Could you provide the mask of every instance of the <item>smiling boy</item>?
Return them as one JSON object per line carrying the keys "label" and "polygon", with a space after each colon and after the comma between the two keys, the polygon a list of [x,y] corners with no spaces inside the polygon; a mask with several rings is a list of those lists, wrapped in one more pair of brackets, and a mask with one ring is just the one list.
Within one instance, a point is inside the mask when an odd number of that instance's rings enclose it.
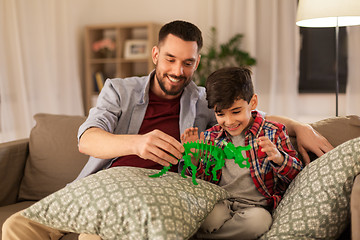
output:
{"label": "smiling boy", "polygon": [[[231,198],[217,204],[205,220],[196,237],[208,239],[256,239],[270,228],[272,221],[270,210],[276,207],[289,184],[302,168],[301,161],[297,158],[297,154],[290,142],[284,126],[278,123],[265,120],[261,114],[256,111],[258,100],[253,87],[250,70],[246,68],[231,67],[217,70],[208,77],[206,84],[208,107],[214,110],[218,124],[201,134],[201,140],[214,142],[218,146],[223,147],[223,140],[231,142],[236,146],[252,145],[252,149],[246,153],[250,163],[250,168],[241,168],[231,159],[226,159],[224,167],[218,171],[217,181],[212,179],[212,175],[205,175],[206,163],[192,159],[194,165],[198,166],[197,177],[220,185],[230,193]],[[198,128],[188,128],[181,137],[183,142],[198,140]],[[186,173],[190,175],[189,168]]]}

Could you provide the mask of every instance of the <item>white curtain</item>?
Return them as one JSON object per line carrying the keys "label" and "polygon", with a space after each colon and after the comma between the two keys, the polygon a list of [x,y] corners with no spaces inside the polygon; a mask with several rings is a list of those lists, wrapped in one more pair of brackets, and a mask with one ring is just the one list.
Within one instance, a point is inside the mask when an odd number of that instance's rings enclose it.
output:
{"label": "white curtain", "polygon": [[59,114],[83,114],[78,61],[78,52],[76,45],[75,29],[72,27],[71,0],[33,0],[29,1],[13,0],[0,0],[0,7],[0,127],[0,142],[28,137],[30,131],[34,124],[33,115],[41,112]]}
{"label": "white curtain", "polygon": [[360,115],[360,70],[359,66],[360,60],[360,26],[352,26],[347,28],[348,38],[348,83],[346,91],[346,115]]}
{"label": "white curtain", "polygon": [[256,92],[259,94],[259,104],[258,108],[270,114],[282,115],[295,118],[297,113],[296,105],[297,101],[298,51],[298,30],[295,24],[296,14],[296,1],[282,0],[218,0],[206,2],[212,7],[207,7],[208,11],[205,20],[215,26],[218,30],[219,42],[225,42],[236,33],[244,33],[244,38],[242,47],[257,59],[257,65],[253,67],[255,87]]}

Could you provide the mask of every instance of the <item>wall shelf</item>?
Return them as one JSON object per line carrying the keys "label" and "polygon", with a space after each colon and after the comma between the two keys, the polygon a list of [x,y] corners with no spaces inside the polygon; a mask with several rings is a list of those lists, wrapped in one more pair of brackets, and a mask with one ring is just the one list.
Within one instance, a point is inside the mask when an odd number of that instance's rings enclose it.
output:
{"label": "wall shelf", "polygon": [[[93,25],[85,27],[85,75],[84,84],[85,88],[84,95],[84,105],[86,116],[93,105],[94,107],[94,101],[99,93],[99,85],[96,79],[96,75],[100,73],[103,79],[120,77],[121,78],[146,75],[155,68],[154,67],[151,56],[151,49],[157,42],[157,36],[161,26],[160,24],[147,22],[143,23],[114,24],[98,25]],[[128,53],[129,43],[141,40],[146,44],[146,56],[141,56],[137,57],[125,58]],[[108,55],[97,52],[93,49],[93,44],[104,39],[111,39],[115,45],[115,49],[112,51]]]}

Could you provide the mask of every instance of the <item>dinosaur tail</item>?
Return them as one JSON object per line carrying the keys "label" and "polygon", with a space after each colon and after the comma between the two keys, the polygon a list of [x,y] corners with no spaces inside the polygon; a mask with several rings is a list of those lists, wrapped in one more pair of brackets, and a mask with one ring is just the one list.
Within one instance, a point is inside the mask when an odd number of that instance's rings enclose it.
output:
{"label": "dinosaur tail", "polygon": [[160,172],[152,175],[150,175],[148,176],[154,178],[159,177],[167,173],[171,167],[172,166],[170,163],[170,166],[164,166]]}

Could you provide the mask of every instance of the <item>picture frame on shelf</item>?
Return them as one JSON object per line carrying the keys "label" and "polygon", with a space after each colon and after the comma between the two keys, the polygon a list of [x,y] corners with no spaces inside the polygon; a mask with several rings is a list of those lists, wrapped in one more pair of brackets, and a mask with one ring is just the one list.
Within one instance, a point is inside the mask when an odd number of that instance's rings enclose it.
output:
{"label": "picture frame on shelf", "polygon": [[125,45],[124,58],[127,59],[136,59],[145,58],[149,56],[149,51],[148,42],[147,40],[137,39],[130,39],[132,40],[127,40],[125,41]]}

